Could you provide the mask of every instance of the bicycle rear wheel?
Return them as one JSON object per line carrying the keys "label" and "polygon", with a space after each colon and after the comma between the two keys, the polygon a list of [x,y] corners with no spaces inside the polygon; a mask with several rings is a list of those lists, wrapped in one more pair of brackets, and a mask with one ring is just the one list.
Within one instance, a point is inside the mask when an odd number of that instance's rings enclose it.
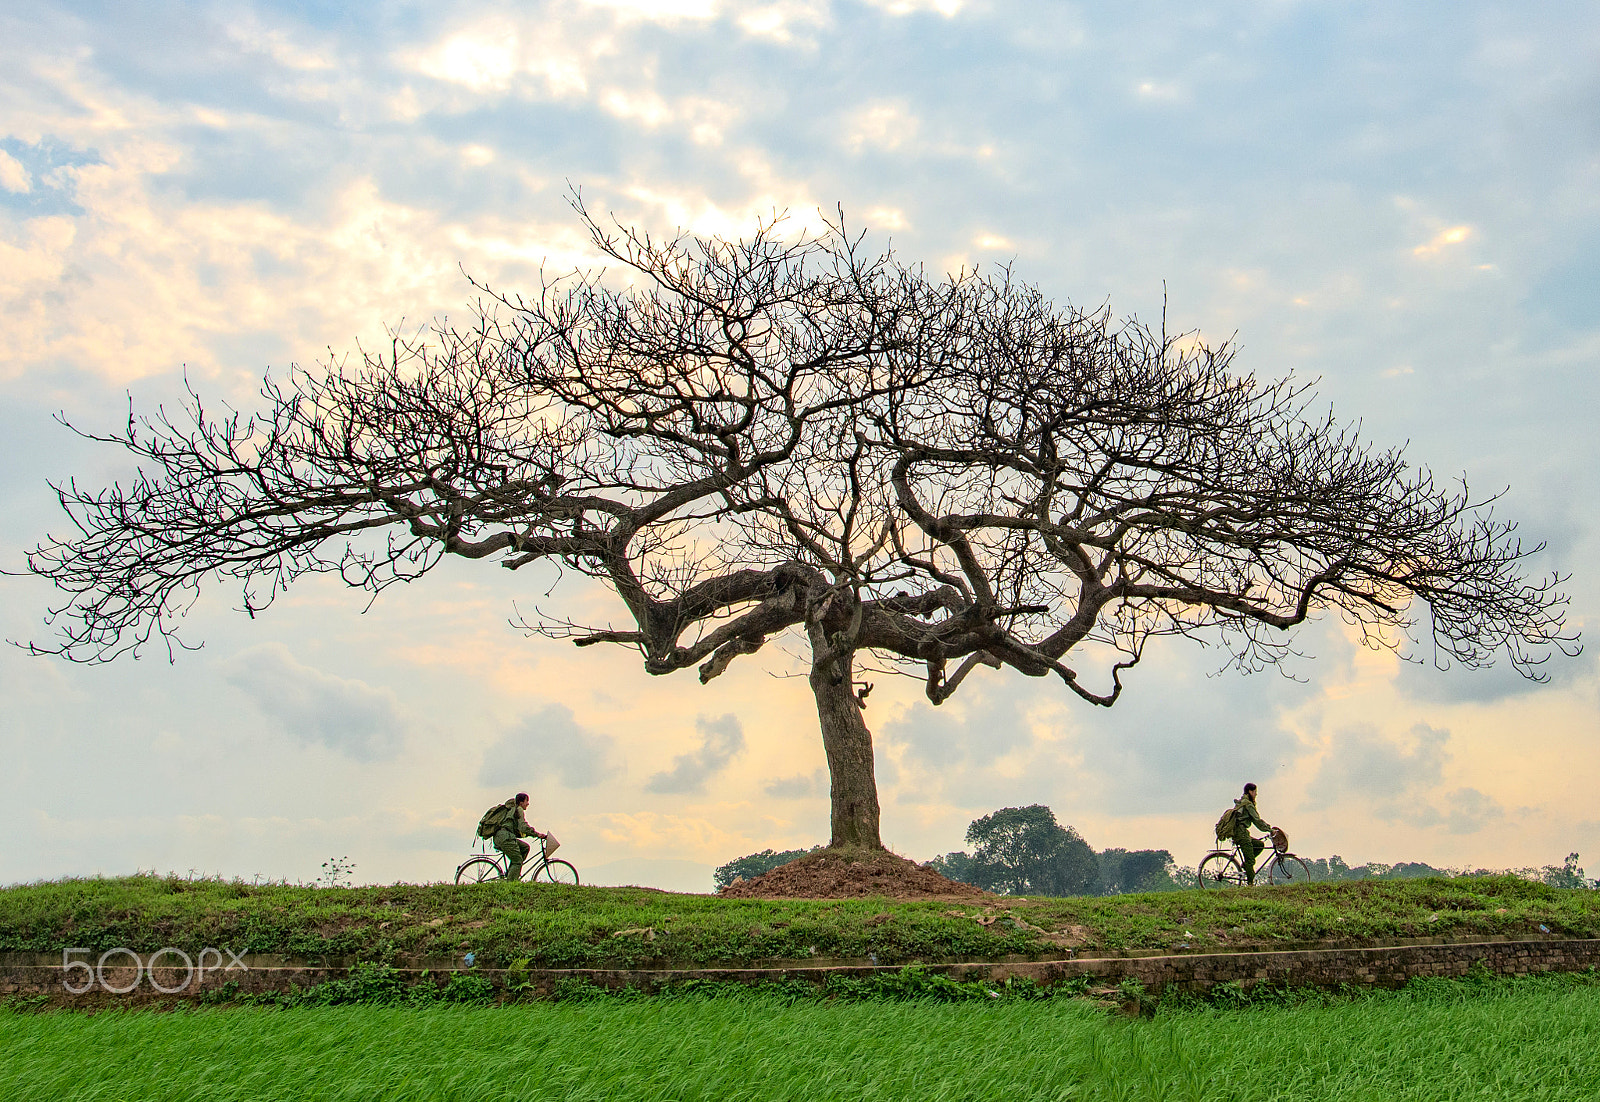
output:
{"label": "bicycle rear wheel", "polygon": [[502,877],[502,869],[498,862],[487,856],[476,856],[463,863],[456,871],[455,884],[479,883]]}
{"label": "bicycle rear wheel", "polygon": [[1219,852],[1208,855],[1202,862],[1198,870],[1199,886],[1204,889],[1216,889],[1241,887],[1246,885],[1247,879],[1243,870],[1229,854]]}
{"label": "bicycle rear wheel", "polygon": [[1268,882],[1273,885],[1303,884],[1311,881],[1311,872],[1302,860],[1292,855],[1277,855],[1268,865]]}
{"label": "bicycle rear wheel", "polygon": [[554,859],[546,862],[540,872],[538,878],[552,883],[566,884],[575,886],[579,884],[579,875],[574,866],[562,859]]}

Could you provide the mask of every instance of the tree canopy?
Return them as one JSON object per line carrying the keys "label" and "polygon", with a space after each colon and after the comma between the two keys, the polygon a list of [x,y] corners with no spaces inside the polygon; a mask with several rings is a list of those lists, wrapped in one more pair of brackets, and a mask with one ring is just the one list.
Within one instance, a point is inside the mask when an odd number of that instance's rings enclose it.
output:
{"label": "tree canopy", "polygon": [[881,846],[864,669],[915,674],[935,705],[949,698],[978,665],[1054,679],[1084,702],[1112,706],[1151,638],[1181,634],[1220,645],[1245,669],[1275,664],[1288,652],[1288,628],[1335,609],[1380,645],[1404,646],[1410,635],[1469,666],[1503,655],[1532,677],[1551,646],[1572,651],[1558,578],[1529,579],[1516,529],[1462,487],[1444,487],[1394,449],[1375,449],[1329,416],[1312,416],[1309,389],[1236,372],[1232,349],[1056,304],[1006,270],[934,277],[835,225],[820,236],[785,236],[777,222],[742,240],[652,236],[596,220],[575,204],[597,253],[618,266],[545,279],[526,298],[485,287],[472,325],[436,328],[322,367],[265,378],[257,413],[213,409],[194,391],[180,413],[131,414],[122,430],[89,436],[123,447],[141,466],[128,484],[56,487],[75,530],[38,546],[28,566],[69,594],[49,615],[59,637],[34,649],[97,662],[162,643],[174,655],[180,622],[207,577],[236,584],[253,613],[305,574],[330,572],[371,593],[422,577],[448,554],[518,569],[546,560],[607,585],[620,601],[618,623],[581,624],[540,616],[523,623],[534,634],[635,648],[652,675],[697,667],[702,683],[786,633],[802,642],[832,781],[832,845]]}
{"label": "tree canopy", "polygon": [[1094,849],[1071,827],[1062,827],[1049,807],[1037,804],[1024,807],[1003,808],[973,821],[966,832],[966,842],[974,847],[964,880],[985,889],[1005,894],[1057,896],[1099,894],[1102,877]]}

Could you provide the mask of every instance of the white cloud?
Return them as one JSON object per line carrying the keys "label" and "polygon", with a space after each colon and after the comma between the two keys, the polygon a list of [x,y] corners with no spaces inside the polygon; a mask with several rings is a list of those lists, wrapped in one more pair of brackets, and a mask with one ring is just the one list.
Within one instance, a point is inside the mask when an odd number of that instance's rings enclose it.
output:
{"label": "white cloud", "polygon": [[774,799],[809,799],[828,796],[829,790],[829,777],[824,770],[818,769],[809,774],[802,774],[774,779],[763,785],[763,794]]}
{"label": "white cloud", "polygon": [[796,41],[802,31],[811,31],[826,27],[832,22],[828,0],[775,0],[775,2],[756,3],[743,8],[736,17],[737,24],[748,34],[786,44]]}
{"label": "white cloud", "polygon": [[894,16],[903,16],[932,11],[949,19],[959,13],[965,5],[965,0],[866,0],[870,5]]}
{"label": "white cloud", "polygon": [[748,838],[721,825],[708,817],[645,812],[630,813],[608,813],[579,817],[574,820],[579,830],[596,835],[603,842],[622,847],[641,856],[664,856],[722,863],[749,850],[739,848],[749,844]]}
{"label": "white cloud", "polygon": [[10,192],[26,194],[32,190],[31,180],[27,169],[5,150],[0,149],[0,187]]}
{"label": "white cloud", "polygon": [[1371,724],[1344,730],[1333,737],[1328,753],[1310,787],[1310,809],[1353,808],[1387,823],[1402,823],[1423,829],[1442,825],[1452,834],[1474,833],[1505,817],[1501,802],[1475,788],[1464,787],[1440,793],[1452,756],[1449,747],[1451,732],[1417,722],[1402,739],[1387,738]]}
{"label": "white cloud", "polygon": [[345,679],[300,663],[282,643],[266,643],[245,650],[223,665],[227,681],[244,692],[263,713],[304,744],[326,746],[363,762],[391,758],[397,753],[406,725],[399,711],[394,693],[386,689],[375,689],[361,680]]}
{"label": "white cloud", "polygon": [[616,757],[616,742],[611,736],[594,732],[578,724],[571,709],[561,704],[551,704],[509,729],[486,750],[478,779],[484,786],[523,786],[545,776],[554,776],[568,789],[586,789],[621,776],[625,769]]}
{"label": "white cloud", "polygon": [[1139,83],[1136,88],[1137,98],[1148,102],[1183,103],[1188,100],[1188,95],[1184,88],[1176,83],[1147,80]]}
{"label": "white cloud", "polygon": [[463,85],[475,91],[500,91],[509,87],[512,79],[522,68],[516,33],[511,27],[485,27],[458,33],[445,40],[418,61],[419,71],[437,79]]}
{"label": "white cloud", "polygon": [[1420,257],[1432,256],[1451,246],[1463,243],[1473,236],[1473,226],[1463,224],[1454,226],[1441,230],[1427,242],[1414,248],[1412,253]]}
{"label": "white cloud", "polygon": [[897,150],[914,140],[920,123],[906,103],[899,101],[870,103],[852,113],[845,122],[844,145],[855,153],[868,148],[887,151]]}
{"label": "white cloud", "polygon": [[671,24],[682,21],[702,21],[714,18],[717,14],[717,3],[713,0],[582,0],[589,7],[608,10],[621,18]]}
{"label": "white cloud", "polygon": [[701,745],[692,752],[676,756],[670,770],[654,774],[645,786],[648,792],[667,794],[695,793],[703,791],[708,780],[727,767],[734,757],[745,751],[745,740],[741,724],[735,715],[725,714],[713,720],[698,716],[694,723],[701,737]]}

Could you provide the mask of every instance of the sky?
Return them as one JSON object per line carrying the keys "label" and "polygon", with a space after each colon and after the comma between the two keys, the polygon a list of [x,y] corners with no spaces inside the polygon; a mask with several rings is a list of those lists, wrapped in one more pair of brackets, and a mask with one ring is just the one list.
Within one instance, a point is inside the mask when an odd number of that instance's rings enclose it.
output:
{"label": "sky", "polygon": [[[834,209],[934,273],[1007,263],[1059,303],[1141,317],[1238,345],[1237,367],[1258,377],[1311,379],[1336,415],[1447,479],[1464,478],[1544,549],[1529,569],[1569,574],[1570,625],[1589,632],[1600,605],[1600,13],[1592,3],[1217,1],[1097,4],[947,0],[566,0],[544,3],[41,3],[0,9],[0,552],[4,571],[64,522],[49,481],[103,484],[130,473],[126,460],[61,428],[56,413],[91,431],[196,391],[249,410],[263,373],[326,364],[397,329],[468,313],[471,276],[509,290],[595,260],[567,197],[651,231],[737,235],[781,211],[798,230]],[[329,578],[307,579],[255,620],[223,586],[207,589],[186,630],[202,650],[87,668],[4,648],[0,672],[0,883],[146,870],[312,881],[331,857],[349,858],[361,883],[448,879],[484,807],[522,789],[588,880],[707,891],[712,867],[742,855],[827,841],[826,773],[810,692],[778,647],[739,661],[715,681],[645,675],[635,654],[527,638],[509,623],[520,603],[608,614],[607,595],[541,574],[457,561],[373,604]],[[1574,850],[1600,873],[1600,647],[1549,664],[1546,684],[1364,649],[1336,618],[1308,625],[1286,673],[1222,674],[1219,654],[1179,640],[1154,648],[1113,710],[1091,708],[1047,682],[984,669],[936,710],[913,681],[880,682],[870,700],[886,844],[920,861],[961,847],[968,822],[999,807],[1044,803],[1097,847],[1165,848],[1190,866],[1208,849],[1211,823],[1247,779],[1301,855],[1477,868],[1553,865]],[[47,640],[48,583],[0,575],[0,631],[8,641]]]}

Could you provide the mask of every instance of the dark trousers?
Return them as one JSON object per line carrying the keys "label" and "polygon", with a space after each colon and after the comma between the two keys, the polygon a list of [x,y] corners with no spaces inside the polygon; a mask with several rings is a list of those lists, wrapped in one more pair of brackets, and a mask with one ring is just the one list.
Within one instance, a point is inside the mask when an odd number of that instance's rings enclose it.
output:
{"label": "dark trousers", "polygon": [[527,856],[531,851],[531,845],[523,840],[508,835],[496,836],[495,845],[506,858],[506,870],[503,878],[514,880],[520,879],[523,864]]}
{"label": "dark trousers", "polygon": [[1235,841],[1238,845],[1244,859],[1247,882],[1253,883],[1254,879],[1256,860],[1265,847],[1264,843],[1248,835],[1241,837],[1236,837]]}

